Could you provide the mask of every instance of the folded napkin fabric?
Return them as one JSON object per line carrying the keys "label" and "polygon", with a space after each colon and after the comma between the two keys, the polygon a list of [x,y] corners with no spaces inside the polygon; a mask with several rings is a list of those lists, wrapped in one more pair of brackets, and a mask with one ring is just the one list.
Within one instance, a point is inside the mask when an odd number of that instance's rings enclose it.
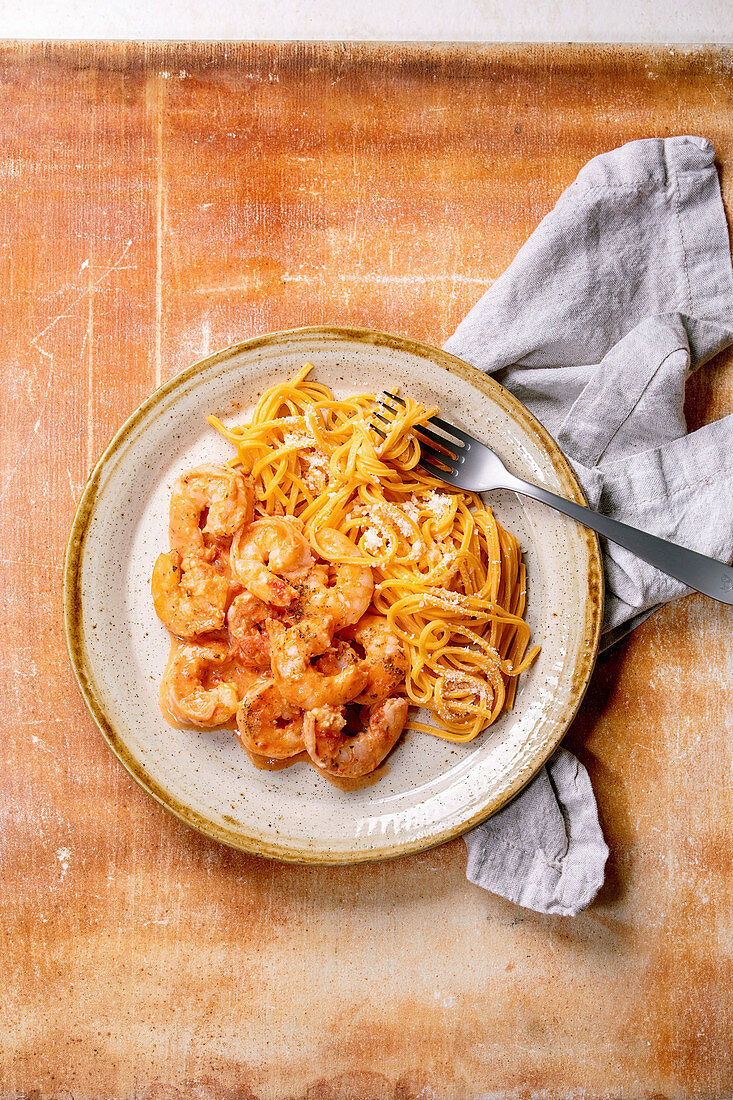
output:
{"label": "folded napkin fabric", "polygon": [[[497,379],[534,412],[570,459],[592,508],[632,525],[726,562],[733,556],[733,414],[687,435],[683,409],[685,384],[688,374],[733,342],[733,278],[727,227],[711,144],[701,137],[638,140],[590,160],[530,238],[505,273],[491,286],[444,347]],[[607,853],[587,772],[569,753],[562,749],[512,803],[466,837],[470,880],[537,911],[575,915],[589,904],[602,883]],[[686,587],[616,545],[602,540],[606,585],[602,647],[615,643],[660,605],[689,591]]]}

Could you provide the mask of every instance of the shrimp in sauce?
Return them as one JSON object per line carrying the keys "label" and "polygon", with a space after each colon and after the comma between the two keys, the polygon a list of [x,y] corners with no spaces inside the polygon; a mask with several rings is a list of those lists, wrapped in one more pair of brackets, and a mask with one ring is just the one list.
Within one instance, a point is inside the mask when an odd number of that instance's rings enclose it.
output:
{"label": "shrimp in sauce", "polygon": [[306,749],[314,764],[330,774],[346,778],[355,778],[369,774],[382,762],[397,742],[404,728],[409,704],[405,698],[392,697],[369,708],[362,728],[354,736],[345,732],[346,720],[342,707],[326,705],[309,710],[304,717],[303,733]]}
{"label": "shrimp in sauce", "polygon": [[332,671],[322,671],[311,662],[313,658],[324,655],[331,646],[334,625],[328,616],[302,618],[296,625],[286,628],[282,623],[271,620],[266,623],[270,641],[271,668],[280,693],[290,703],[305,709],[327,705],[341,705],[354,699],[366,685],[368,672],[363,661],[345,662],[341,668],[337,662]]}
{"label": "shrimp in sauce", "polygon": [[297,595],[297,589],[290,582],[303,580],[314,564],[310,545],[300,529],[298,522],[290,517],[264,517],[249,524],[236,533],[231,546],[230,564],[234,574],[251,594],[263,601],[283,608],[291,606]]}
{"label": "shrimp in sauce", "polygon": [[[337,529],[327,527],[315,533],[312,547],[299,520],[291,516],[254,516],[255,491],[243,472],[207,463],[176,480],[171,501],[169,530],[171,550],[159,556],[153,569],[152,590],[156,613],[175,637],[161,686],[161,707],[170,721],[205,728],[221,727],[235,716],[240,743],[255,757],[288,762],[307,751],[317,768],[348,781],[371,773],[394,747],[405,725],[408,703],[393,694],[406,675],[406,651],[383,617],[369,611],[374,589],[373,573],[357,546]],[[358,727],[347,726],[347,705],[349,714],[360,712]]]}
{"label": "shrimp in sauce", "polygon": [[151,588],[156,614],[173,634],[183,639],[191,640],[202,634],[219,630],[224,626],[226,609],[230,592],[229,582],[204,555],[190,554],[184,557],[176,549],[159,555],[154,565]]}
{"label": "shrimp in sauce", "polygon": [[270,646],[265,624],[268,619],[272,617],[273,608],[246,590],[235,597],[230,606],[226,618],[229,642],[232,652],[246,668],[266,671],[270,670]]}
{"label": "shrimp in sauce", "polygon": [[346,632],[346,636],[353,639],[364,649],[364,656],[369,672],[368,682],[363,692],[357,697],[357,701],[364,704],[374,704],[382,702],[395,692],[404,682],[407,670],[407,658],[404,646],[399,637],[390,630],[386,617],[376,614],[365,614],[358,623]]}
{"label": "shrimp in sauce", "polygon": [[[317,583],[309,587],[304,596],[304,609],[307,615],[327,615],[332,619],[334,633],[358,622],[366,612],[372,599],[374,587],[372,568],[358,561],[352,562],[346,561],[332,563],[329,568],[331,584]],[[316,533],[317,552],[330,558],[361,559],[361,553],[351,540],[334,528],[323,528]]]}
{"label": "shrimp in sauce", "polygon": [[242,744],[253,753],[275,759],[286,759],[300,754],[305,748],[303,738],[303,711],[285,701],[270,677],[262,675],[245,694],[237,711],[237,727]]}
{"label": "shrimp in sauce", "polygon": [[229,540],[238,529],[252,520],[254,513],[254,490],[242,472],[225,465],[205,464],[183,475],[174,483],[169,514],[169,536],[171,548],[185,553],[203,551],[214,541]]}
{"label": "shrimp in sauce", "polygon": [[196,643],[173,644],[161,686],[161,703],[175,719],[203,728],[220,726],[228,721],[236,714],[239,704],[239,698],[235,678],[231,673],[229,648],[223,642]]}

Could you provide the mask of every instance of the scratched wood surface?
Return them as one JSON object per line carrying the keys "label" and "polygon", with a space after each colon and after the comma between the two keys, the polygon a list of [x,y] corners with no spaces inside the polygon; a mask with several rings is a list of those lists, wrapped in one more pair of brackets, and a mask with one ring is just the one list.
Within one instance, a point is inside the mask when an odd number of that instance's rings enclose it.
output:
{"label": "scratched wood surface", "polygon": [[[575,920],[536,916],[467,883],[463,842],[382,866],[314,870],[262,861],[218,846],[184,827],[139,790],[105,747],[77,693],[65,654],[60,609],[60,569],[67,530],[89,468],[122,421],[159,382],[209,352],[259,332],[318,322],[365,324],[440,343],[509,261],[587,158],[635,137],[703,133],[716,144],[727,211],[733,210],[732,55],[722,50],[219,45],[7,45],[1,47],[0,225],[3,334],[0,466],[5,622],[1,730],[0,1097],[158,1100],[407,1100],[411,1098],[709,1098],[732,1096],[730,993],[731,848],[726,736],[730,706],[730,612],[702,597],[689,597],[657,613],[600,664],[569,741],[591,772],[611,853],[607,882],[594,906]],[[720,358],[691,380],[687,404],[692,427],[730,411],[733,368]]]}

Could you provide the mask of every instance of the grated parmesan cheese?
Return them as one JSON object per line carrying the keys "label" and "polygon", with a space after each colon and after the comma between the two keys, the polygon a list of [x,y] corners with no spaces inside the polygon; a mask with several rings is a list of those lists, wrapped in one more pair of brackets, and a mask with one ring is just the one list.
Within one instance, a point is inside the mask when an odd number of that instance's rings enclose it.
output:
{"label": "grated parmesan cheese", "polygon": [[439,522],[446,517],[450,508],[450,495],[434,490],[431,490],[424,501],[423,506],[430,514],[435,521]]}
{"label": "grated parmesan cheese", "polygon": [[288,432],[283,435],[282,446],[291,446],[305,448],[314,447],[314,438],[308,433],[302,430],[297,432]]}
{"label": "grated parmesan cheese", "polygon": [[458,671],[447,670],[441,674],[445,685],[450,690],[457,691],[464,690],[474,696],[480,702],[491,703],[493,699],[493,692],[485,681],[478,681]]}
{"label": "grated parmesan cheese", "polygon": [[432,607],[442,607],[446,609],[462,609],[466,606],[464,601],[468,598],[462,594],[446,589],[438,589],[421,598],[419,605],[421,609]]}
{"label": "grated parmesan cheese", "polygon": [[381,503],[372,505],[372,511],[378,519],[381,516],[385,517],[392,522],[399,532],[406,538],[414,536],[413,528],[407,519],[403,510],[399,505],[387,503],[383,504]]}
{"label": "grated parmesan cheese", "polygon": [[329,484],[329,458],[321,451],[314,448],[303,453],[300,457],[305,467],[303,474],[304,481],[309,490],[318,494]]}
{"label": "grated parmesan cheese", "polygon": [[[328,456],[323,453],[317,445],[314,437],[310,431],[301,427],[296,430],[284,433],[281,446],[296,448],[300,452],[299,457],[303,465],[302,474],[305,485],[312,493],[320,493],[327,486],[329,479],[328,475],[329,461]],[[284,418],[280,423],[290,423],[297,422],[299,418],[295,417]]]}
{"label": "grated parmesan cheese", "polygon": [[369,527],[364,531],[363,538],[363,544],[366,550],[371,553],[376,553],[383,547],[383,538],[376,529]]}

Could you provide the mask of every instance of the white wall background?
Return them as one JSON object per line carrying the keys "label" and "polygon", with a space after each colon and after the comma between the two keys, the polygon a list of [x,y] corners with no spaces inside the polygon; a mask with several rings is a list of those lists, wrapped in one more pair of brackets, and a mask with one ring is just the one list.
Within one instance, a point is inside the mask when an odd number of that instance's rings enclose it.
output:
{"label": "white wall background", "polygon": [[132,0],[0,0],[0,39],[33,38],[218,39],[242,40],[261,39],[436,41],[526,41],[718,43],[733,43],[733,0],[497,0],[148,0],[141,8]]}

